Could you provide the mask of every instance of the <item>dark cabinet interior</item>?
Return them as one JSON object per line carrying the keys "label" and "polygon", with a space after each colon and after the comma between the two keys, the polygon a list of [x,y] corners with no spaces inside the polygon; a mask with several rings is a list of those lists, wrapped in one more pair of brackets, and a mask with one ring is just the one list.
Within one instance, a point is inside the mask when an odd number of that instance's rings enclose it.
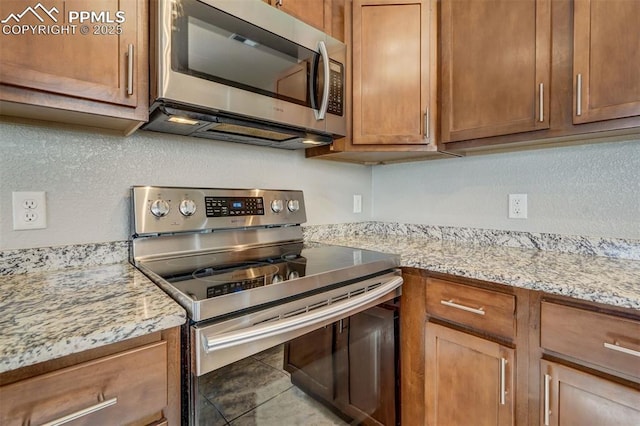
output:
{"label": "dark cabinet interior", "polygon": [[399,424],[399,417],[396,412],[397,407],[399,371],[397,338],[398,334],[398,306],[385,304],[367,310],[291,341],[285,345],[284,369],[291,373],[292,383],[302,390],[341,414],[354,420],[359,424],[388,426]]}

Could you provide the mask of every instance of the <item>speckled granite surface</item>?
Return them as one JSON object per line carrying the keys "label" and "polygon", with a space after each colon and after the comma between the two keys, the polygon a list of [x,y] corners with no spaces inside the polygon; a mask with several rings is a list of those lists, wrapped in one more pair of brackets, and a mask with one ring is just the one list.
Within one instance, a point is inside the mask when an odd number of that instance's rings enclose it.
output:
{"label": "speckled granite surface", "polygon": [[[0,372],[48,360],[182,324],[186,318],[185,311],[142,274],[126,262],[128,251],[128,241],[20,250],[4,250],[0,254]],[[558,294],[591,301],[640,310],[640,242],[633,240],[593,238],[504,231],[374,222],[311,226],[304,227],[305,240],[356,247],[401,255],[402,265]]]}
{"label": "speckled granite surface", "polygon": [[38,363],[183,324],[186,318],[184,310],[142,274],[126,262],[109,265],[66,269],[58,271],[25,274],[0,277],[0,372]]}
{"label": "speckled granite surface", "polygon": [[517,231],[472,228],[381,222],[365,222],[325,225],[304,226],[305,239],[318,241],[337,236],[371,235],[420,237],[434,240],[441,240],[485,246],[498,246],[520,248],[530,248],[545,251],[590,255],[635,260],[640,260],[640,240],[623,239],[544,233],[521,232]]}
{"label": "speckled granite surface", "polygon": [[0,251],[0,276],[18,274],[23,274],[29,272],[53,271],[71,267],[85,267],[126,262],[128,258],[129,246],[129,241],[112,241],[114,242],[68,245],[64,246],[24,249],[17,249]]}
{"label": "speckled granite surface", "polygon": [[471,244],[445,240],[434,240],[422,237],[417,237],[386,235],[339,235],[331,236],[324,234],[321,243],[342,245],[390,253],[401,254],[401,266],[418,268],[465,277],[573,297],[579,299],[640,310],[640,261],[576,254],[570,254],[529,249]]}

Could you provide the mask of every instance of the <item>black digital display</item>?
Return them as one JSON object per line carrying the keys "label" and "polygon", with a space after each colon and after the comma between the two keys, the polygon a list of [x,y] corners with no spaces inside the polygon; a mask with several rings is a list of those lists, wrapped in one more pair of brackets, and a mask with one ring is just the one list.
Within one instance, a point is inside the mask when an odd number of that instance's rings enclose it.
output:
{"label": "black digital display", "polygon": [[246,216],[253,215],[264,215],[264,203],[262,197],[205,197],[206,216],[209,217]]}

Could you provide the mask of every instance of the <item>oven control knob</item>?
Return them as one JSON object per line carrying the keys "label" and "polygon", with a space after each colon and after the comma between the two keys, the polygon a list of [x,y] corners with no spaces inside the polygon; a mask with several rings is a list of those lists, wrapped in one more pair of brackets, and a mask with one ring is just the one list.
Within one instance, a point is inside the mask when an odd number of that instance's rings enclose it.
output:
{"label": "oven control knob", "polygon": [[277,213],[281,212],[284,208],[284,205],[283,200],[273,200],[271,203],[271,208],[273,212]]}
{"label": "oven control knob", "polygon": [[288,277],[287,279],[290,280],[299,278],[299,273],[297,271],[293,270],[289,272]]}
{"label": "oven control knob", "polygon": [[300,207],[299,205],[299,201],[297,200],[289,200],[287,203],[287,207],[290,212],[294,212],[298,211]]}
{"label": "oven control knob", "polygon": [[167,201],[160,199],[156,199],[158,200],[153,201],[150,207],[150,210],[153,215],[157,217],[163,217],[167,215],[169,213],[170,207]]}
{"label": "oven control knob", "polygon": [[281,282],[283,281],[283,277],[279,274],[275,274],[272,279],[272,284],[276,284]]}
{"label": "oven control knob", "polygon": [[187,199],[181,201],[179,208],[180,213],[184,216],[191,216],[195,213],[197,208],[196,204],[193,200]]}

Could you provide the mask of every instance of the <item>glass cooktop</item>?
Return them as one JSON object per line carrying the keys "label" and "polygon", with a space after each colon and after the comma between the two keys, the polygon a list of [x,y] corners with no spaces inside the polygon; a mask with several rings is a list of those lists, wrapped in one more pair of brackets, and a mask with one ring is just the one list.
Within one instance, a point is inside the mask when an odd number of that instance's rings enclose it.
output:
{"label": "glass cooktop", "polygon": [[246,249],[176,257],[162,260],[142,261],[138,266],[145,272],[152,272],[156,282],[188,311],[191,319],[196,321],[298,297],[334,287],[362,277],[386,271],[398,266],[398,258],[394,255],[347,247],[318,244],[306,245],[300,242],[280,245],[263,246]]}

